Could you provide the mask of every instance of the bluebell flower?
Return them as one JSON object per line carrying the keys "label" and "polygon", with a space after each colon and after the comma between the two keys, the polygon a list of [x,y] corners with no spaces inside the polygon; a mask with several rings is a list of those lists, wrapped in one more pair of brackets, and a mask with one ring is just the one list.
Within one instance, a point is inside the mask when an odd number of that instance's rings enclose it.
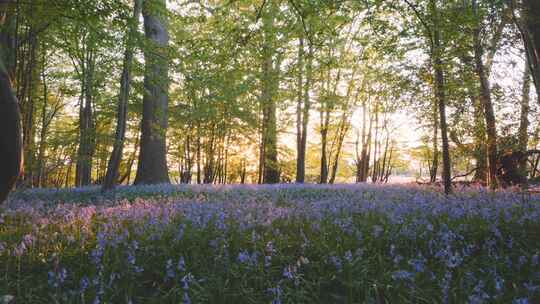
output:
{"label": "bluebell flower", "polygon": [[424,256],[419,255],[419,257],[414,259],[409,260],[408,263],[413,269],[414,272],[420,273],[424,271],[425,267],[425,262],[426,262],[425,258],[422,257]]}
{"label": "bluebell flower", "polygon": [[173,263],[171,259],[168,259],[166,262],[166,280],[169,279],[171,279],[175,277],[175,272],[173,267]]}
{"label": "bluebell flower", "polygon": [[484,290],[484,286],[485,286],[484,282],[480,280],[476,286],[474,287],[473,292],[469,297],[468,299],[470,304],[478,304],[487,303],[486,301],[491,298],[490,297]]}
{"label": "bluebell flower", "polygon": [[67,270],[64,268],[62,268],[59,272],[57,278],[58,276],[58,280],[59,284],[63,284],[64,282],[67,277]]}
{"label": "bluebell flower", "polygon": [[517,298],[512,301],[512,304],[529,304],[529,302],[528,298]]}
{"label": "bluebell flower", "polygon": [[528,258],[524,256],[520,256],[518,259],[519,268],[520,267],[521,267],[526,264],[528,259],[526,259]]}
{"label": "bluebell flower", "polygon": [[79,291],[81,294],[85,292],[89,286],[90,283],[88,278],[85,275],[80,281],[79,287]]}
{"label": "bluebell flower", "polygon": [[525,282],[523,285],[528,292],[532,294],[532,293],[536,293],[536,292],[540,291],[540,285],[534,285],[533,283],[529,282]]}
{"label": "bluebell flower", "polygon": [[449,268],[455,268],[459,266],[462,262],[463,260],[459,253],[455,252],[457,253],[450,254],[447,259],[446,264]]}
{"label": "bluebell flower", "polygon": [[335,267],[338,272],[341,272],[343,268],[341,259],[338,257],[334,255],[333,255],[329,257],[329,262]]}
{"label": "bluebell flower", "polygon": [[413,278],[413,274],[407,271],[403,270],[399,270],[392,273],[392,279],[397,280],[412,280]]}
{"label": "bluebell flower", "polygon": [[54,272],[52,271],[48,271],[47,275],[48,277],[48,282],[49,286],[56,288],[58,287],[57,281],[56,280],[56,276]]}
{"label": "bluebell flower", "polygon": [[379,225],[374,225],[373,228],[372,236],[375,238],[377,238],[383,233],[384,229],[384,228]]}
{"label": "bluebell flower", "polygon": [[502,292],[502,291],[504,287],[504,279],[501,277],[497,275],[496,274],[495,281],[495,288],[497,292],[498,293]]}
{"label": "bluebell flower", "polygon": [[182,302],[182,304],[190,304],[191,302],[188,292],[184,292]]}
{"label": "bluebell flower", "polygon": [[265,267],[269,267],[271,264],[271,258],[273,257],[269,256],[265,256],[264,259],[264,265]]}
{"label": "bluebell flower", "polygon": [[177,266],[177,269],[182,272],[185,272],[186,271],[186,267],[185,260],[183,256],[182,255],[179,259]]}
{"label": "bluebell flower", "polygon": [[283,277],[288,279],[290,280],[294,280],[295,276],[294,275],[294,269],[290,266],[283,268],[283,274],[282,272]]}
{"label": "bluebell flower", "polygon": [[344,255],[344,259],[349,263],[352,263],[353,259],[353,256],[351,251],[349,250],[347,250]]}
{"label": "bluebell flower", "polygon": [[250,256],[248,252],[244,250],[244,251],[239,252],[237,259],[239,263],[243,264],[247,263],[250,259]]}
{"label": "bluebell flower", "polygon": [[269,288],[268,290],[270,294],[271,294],[273,298],[271,304],[281,304],[282,289],[281,288],[279,284],[274,288]]}

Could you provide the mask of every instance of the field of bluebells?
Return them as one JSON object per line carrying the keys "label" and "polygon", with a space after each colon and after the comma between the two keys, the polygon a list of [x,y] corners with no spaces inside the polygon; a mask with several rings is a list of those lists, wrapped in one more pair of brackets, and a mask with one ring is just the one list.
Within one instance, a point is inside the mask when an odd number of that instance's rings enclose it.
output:
{"label": "field of bluebells", "polygon": [[31,190],[15,193],[0,209],[0,303],[328,303],[540,303],[540,197],[505,191],[492,193],[482,189],[458,189],[457,194],[446,198],[438,189],[411,185],[353,185],[197,186],[160,185],[121,187],[113,194],[101,195],[98,188],[62,190]]}

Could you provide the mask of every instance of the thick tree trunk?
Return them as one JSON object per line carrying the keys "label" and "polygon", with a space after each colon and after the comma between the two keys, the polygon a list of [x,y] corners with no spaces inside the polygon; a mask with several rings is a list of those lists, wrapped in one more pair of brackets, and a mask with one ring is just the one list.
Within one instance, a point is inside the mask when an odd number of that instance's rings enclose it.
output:
{"label": "thick tree trunk", "polygon": [[143,106],[143,113],[141,129],[140,151],[135,184],[146,184],[169,183],[166,153],[166,143],[168,100],[168,40],[169,42],[166,2],[165,0],[145,0],[143,7],[144,25],[145,35],[148,42],[144,52],[145,60],[145,68]]}
{"label": "thick tree trunk", "polygon": [[263,109],[263,145],[264,149],[263,153],[264,157],[263,176],[263,183],[270,184],[280,182],[280,176],[277,155],[277,143],[276,96],[276,92],[278,88],[278,79],[279,61],[274,62],[273,58],[275,45],[275,34],[273,29],[274,25],[274,18],[275,4],[269,4],[270,10],[263,14],[264,43],[263,48],[262,87],[261,101]]}
{"label": "thick tree trunk", "polygon": [[106,191],[114,188],[118,180],[120,165],[124,146],[127,118],[127,111],[129,96],[131,77],[131,68],[133,60],[134,50],[134,40],[135,40],[139,22],[139,18],[142,8],[142,0],[134,0],[134,7],[133,16],[130,21],[127,35],[122,74],[120,82],[120,92],[117,111],[117,123],[115,136],[115,140],[112,153],[108,163],[107,172],[102,187],[102,191]]}
{"label": "thick tree trunk", "polygon": [[451,161],[450,157],[447,125],[446,118],[446,106],[445,83],[442,59],[441,60],[442,51],[440,39],[440,30],[438,26],[438,22],[439,14],[435,0],[431,0],[431,4],[435,21],[433,32],[433,43],[432,56],[435,75],[436,97],[439,110],[439,121],[441,130],[442,146],[443,168],[442,176],[445,194],[449,194],[452,192],[451,175]]}
{"label": "thick tree trunk", "polygon": [[[486,126],[487,139],[488,171],[488,183],[491,189],[495,189],[497,186],[497,137],[495,117],[491,97],[491,90],[486,69],[484,65],[483,58],[484,53],[480,35],[480,27],[476,25],[473,34],[475,65],[475,70],[480,82],[480,100],[483,107]],[[476,1],[473,0],[473,10],[478,17]]]}
{"label": "thick tree trunk", "polygon": [[[0,168],[0,203],[4,201],[14,185],[21,172],[22,164],[22,138],[21,119],[17,100],[13,92],[10,79],[7,68],[4,62],[10,58],[10,54],[13,54],[14,50],[8,42],[10,40],[5,35],[9,33],[3,32],[0,35],[0,131]],[[5,4],[0,4],[0,26],[3,26],[5,19],[10,16],[9,7]]]}

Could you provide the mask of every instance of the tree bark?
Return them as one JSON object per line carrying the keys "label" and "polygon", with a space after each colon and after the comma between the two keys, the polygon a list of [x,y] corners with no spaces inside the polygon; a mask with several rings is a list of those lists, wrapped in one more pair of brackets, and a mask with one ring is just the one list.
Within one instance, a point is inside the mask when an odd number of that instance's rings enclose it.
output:
{"label": "tree bark", "polygon": [[118,180],[119,174],[119,170],[124,146],[127,118],[127,107],[128,105],[131,80],[131,70],[134,52],[134,42],[138,28],[139,18],[142,8],[142,0],[135,0],[134,3],[133,16],[129,23],[127,35],[122,74],[120,82],[120,92],[117,111],[117,123],[115,136],[115,140],[112,153],[108,165],[104,181],[102,187],[102,191],[106,191],[114,188]]}
{"label": "tree bark", "polygon": [[438,112],[438,107],[437,102],[438,101],[434,100],[433,105],[433,118],[434,122],[433,135],[433,158],[430,170],[430,182],[435,184],[437,177],[439,163],[438,134],[439,125]]}
{"label": "tree bark", "polygon": [[[524,153],[527,151],[528,141],[528,132],[529,122],[528,117],[530,109],[529,100],[530,102],[530,72],[527,61],[526,64],[523,75],[522,93],[521,108],[520,122],[518,134],[518,150]],[[525,176],[527,162],[527,158],[522,158],[519,162],[519,171]]]}
{"label": "tree bark", "polygon": [[19,100],[21,108],[23,135],[24,171],[24,173],[21,177],[21,182],[24,187],[31,187],[32,185],[34,171],[35,145],[35,111],[36,105],[35,100],[37,96],[36,91],[38,79],[37,66],[37,62],[36,58],[37,54],[37,38],[31,25],[28,31],[29,36],[27,50],[25,53],[27,63],[24,67],[22,78],[24,83],[22,87],[21,97]]}
{"label": "tree bark", "polygon": [[305,154],[302,150],[302,119],[303,97],[303,77],[304,65],[303,61],[304,55],[304,38],[302,34],[299,39],[298,54],[298,63],[297,61],[298,70],[297,89],[298,91],[296,113],[296,132],[297,148],[296,171],[296,183],[303,183],[305,179]]}
{"label": "tree bark", "polygon": [[95,147],[95,133],[93,111],[94,80],[95,62],[95,51],[93,47],[93,42],[88,40],[95,39],[91,37],[87,37],[87,44],[85,52],[82,62],[81,81],[81,90],[79,116],[79,145],[77,157],[76,172],[76,179],[75,183],[77,187],[89,185],[91,183],[92,163]]}
{"label": "tree bark", "polygon": [[280,179],[279,169],[277,155],[277,149],[276,102],[275,97],[279,82],[277,73],[280,67],[279,60],[273,61],[275,44],[274,22],[275,4],[269,4],[270,9],[263,14],[264,43],[263,48],[263,61],[262,74],[263,72],[261,101],[263,108],[263,143],[264,151],[263,183],[267,184],[278,183]]}
{"label": "tree bark", "polygon": [[168,44],[169,40],[166,1],[162,0],[145,0],[143,7],[144,25],[145,34],[148,44],[144,47],[145,67],[143,106],[143,113],[141,129],[140,151],[135,184],[170,183],[168,172],[166,154],[166,143],[168,100]]}
{"label": "tree bark", "polygon": [[[6,32],[0,33],[0,54],[7,57],[0,56],[0,131],[0,163],[2,170],[0,170],[0,203],[4,201],[14,185],[21,172],[22,164],[22,138],[21,119],[17,100],[13,92],[11,83],[7,68],[4,63],[9,56],[14,50],[6,41],[10,40],[5,38]],[[3,26],[5,19],[9,17],[11,12],[7,4],[0,4],[0,26]]]}
{"label": "tree bark", "polygon": [[443,68],[443,64],[441,56],[442,51],[440,37],[440,29],[438,25],[438,21],[439,15],[437,7],[436,0],[431,0],[431,4],[434,17],[433,40],[432,56],[435,78],[436,97],[439,110],[439,121],[441,130],[443,165],[443,170],[442,174],[445,194],[449,195],[452,191],[451,178],[451,161],[450,157],[447,125],[446,118],[446,106],[445,83],[445,78]]}
{"label": "tree bark", "polygon": [[[480,82],[480,100],[483,107],[486,126],[487,139],[488,171],[488,183],[491,189],[495,189],[497,186],[497,137],[495,117],[491,97],[491,90],[487,73],[484,65],[483,58],[484,53],[480,35],[480,25],[478,24],[474,27],[473,35],[475,66],[475,70]],[[477,4],[475,0],[473,0],[472,3],[474,13],[477,18],[479,18]]]}
{"label": "tree bark", "polygon": [[539,104],[540,102],[540,18],[539,20],[540,12],[540,2],[537,0],[523,0],[523,8],[522,13],[524,25],[520,27],[526,51],[528,55],[528,62],[532,77],[537,93]]}
{"label": "tree bark", "polygon": [[478,95],[476,93],[470,97],[473,103],[474,109],[474,120],[475,124],[474,131],[474,151],[473,156],[475,160],[475,164],[476,168],[475,173],[473,177],[473,181],[478,182],[485,184],[487,180],[487,156],[485,140],[485,136],[486,132],[485,127],[485,121],[483,111],[483,106]]}

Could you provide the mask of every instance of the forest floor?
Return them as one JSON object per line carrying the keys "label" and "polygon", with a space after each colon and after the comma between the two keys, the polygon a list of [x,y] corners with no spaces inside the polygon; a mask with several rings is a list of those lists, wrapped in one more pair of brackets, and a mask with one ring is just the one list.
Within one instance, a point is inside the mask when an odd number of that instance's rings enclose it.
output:
{"label": "forest floor", "polygon": [[540,303],[540,196],[507,191],[490,192],[482,188],[461,188],[447,198],[437,188],[415,185],[359,185],[189,186],[167,185],[119,187],[113,194],[101,195],[97,187],[63,190],[40,189],[17,192],[0,209],[0,303],[343,303]]}

